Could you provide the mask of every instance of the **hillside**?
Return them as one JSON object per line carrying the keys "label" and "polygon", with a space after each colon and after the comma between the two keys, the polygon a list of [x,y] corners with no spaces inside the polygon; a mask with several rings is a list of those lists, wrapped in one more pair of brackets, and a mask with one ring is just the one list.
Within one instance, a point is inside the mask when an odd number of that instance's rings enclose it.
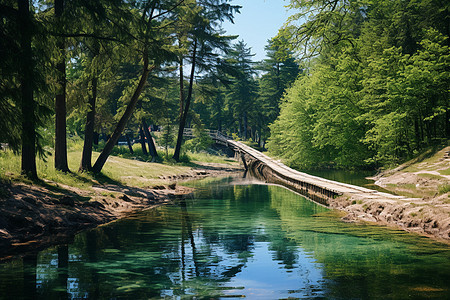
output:
{"label": "hillside", "polygon": [[405,163],[396,168],[382,172],[373,178],[376,184],[392,192],[406,196],[421,197],[425,199],[438,198],[449,204],[450,178],[450,145],[437,152],[429,151],[416,158]]}
{"label": "hillside", "polygon": [[332,206],[348,213],[344,219],[351,221],[363,220],[400,228],[412,232],[424,235],[449,243],[450,239],[450,161],[449,153],[450,146],[436,152],[429,152],[394,169],[382,172],[373,178],[376,184],[397,194],[409,197],[402,200],[392,201],[387,201],[338,198]]}

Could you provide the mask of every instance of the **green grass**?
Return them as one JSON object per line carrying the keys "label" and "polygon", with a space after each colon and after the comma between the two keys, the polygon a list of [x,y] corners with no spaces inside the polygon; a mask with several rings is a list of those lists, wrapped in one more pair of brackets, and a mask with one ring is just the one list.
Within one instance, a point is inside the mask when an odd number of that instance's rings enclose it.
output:
{"label": "green grass", "polygon": [[[64,185],[84,189],[88,188],[95,184],[101,183],[122,184],[136,184],[140,186],[135,178],[156,179],[162,175],[175,175],[187,171],[188,167],[175,165],[168,165],[157,163],[148,163],[137,160],[125,159],[114,156],[110,156],[103,169],[101,174],[94,174],[89,172],[77,173],[81,159],[81,151],[70,151],[68,154],[68,163],[71,173],[66,173],[55,170],[53,163],[53,156],[48,157],[46,161],[39,159],[37,161],[37,167],[38,177],[43,180],[53,181],[59,185]],[[14,154],[10,152],[2,152],[0,155],[0,169],[5,178],[8,178],[14,181],[19,181],[29,183],[26,178],[20,175],[20,156]],[[93,163],[98,156],[99,153],[94,151],[93,156]]]}
{"label": "green grass", "polygon": [[448,168],[444,170],[439,170],[439,173],[442,175],[450,175],[450,168]]}
{"label": "green grass", "polygon": [[442,180],[440,179],[444,178],[438,175],[425,173],[421,173],[417,174],[418,177],[422,177],[424,178],[438,180]]}
{"label": "green grass", "polygon": [[416,165],[411,165],[413,166],[410,166],[402,170],[402,171],[410,173],[412,173],[416,172],[420,170]]}
{"label": "green grass", "polygon": [[444,194],[448,192],[450,192],[450,184],[442,184],[444,185],[440,185],[438,190],[439,192],[439,194]]}
{"label": "green grass", "polygon": [[402,188],[404,188],[416,190],[417,188],[415,184],[400,184],[402,185],[394,184],[387,184],[386,186],[390,188],[404,187]]}
{"label": "green grass", "polygon": [[233,159],[223,156],[213,155],[208,153],[202,152],[195,153],[195,152],[188,151],[186,154],[188,157],[190,161],[198,161],[211,163],[215,163],[232,164],[237,162]]}
{"label": "green grass", "polygon": [[415,172],[419,170],[420,169],[424,169],[423,165],[424,166],[426,166],[425,168],[430,170],[433,169],[431,166],[441,161],[443,154],[442,149],[445,145],[438,145],[440,146],[435,146],[428,149],[424,151],[419,155],[415,158],[405,163],[410,165],[403,170],[403,171],[408,172]]}
{"label": "green grass", "polygon": [[[80,188],[86,188],[92,186],[96,179],[97,178],[93,174],[76,172],[79,168],[81,152],[77,151],[72,151],[68,153],[68,162],[69,168],[74,172],[70,173],[66,173],[55,170],[53,166],[53,156],[49,156],[46,160],[41,159],[37,159],[36,162],[38,177],[45,182],[46,180],[56,182],[57,184]],[[27,183],[31,183],[29,180],[20,174],[21,159],[20,155],[16,155],[9,151],[0,152],[0,174],[6,180],[18,181]],[[103,178],[104,182],[107,178]]]}
{"label": "green grass", "polygon": [[[38,177],[42,180],[36,184],[47,185],[46,181],[50,181],[56,183],[56,187],[63,185],[84,189],[86,189],[96,184],[106,183],[142,187],[146,187],[159,184],[166,184],[166,181],[159,179],[159,177],[171,175],[172,176],[184,173],[188,171],[190,167],[196,166],[194,161],[198,161],[216,163],[225,163],[230,164],[234,161],[222,156],[217,156],[205,153],[195,153],[189,152],[184,154],[180,157],[181,162],[177,163],[171,158],[174,150],[170,150],[166,157],[165,151],[158,151],[159,159],[155,162],[150,162],[152,157],[143,155],[140,145],[133,145],[134,155],[130,154],[127,146],[123,146],[115,147],[113,153],[108,159],[100,175],[87,172],[80,173],[78,170],[81,160],[82,142],[79,138],[73,138],[69,140],[68,161],[69,169],[73,172],[69,173],[60,172],[54,169],[53,156],[51,155],[45,160],[41,159],[37,159],[37,167]],[[20,156],[14,154],[10,151],[0,151],[0,180],[8,181],[8,180],[24,182],[29,184],[33,183],[19,173],[21,164]],[[93,152],[92,163],[98,156],[100,152]]]}
{"label": "green grass", "polygon": [[[140,144],[135,144],[132,146],[134,154],[130,153],[128,146],[115,146],[111,154],[113,156],[115,156],[128,159],[137,159],[141,161],[147,162],[151,162],[153,158],[149,155],[144,155],[141,148]],[[165,155],[162,151],[157,151],[158,153],[158,157],[156,161],[157,162],[163,162],[166,160]],[[100,147],[96,147],[99,153],[101,151],[103,147],[99,146]]]}
{"label": "green grass", "polygon": [[414,184],[386,184],[386,189],[398,195],[415,198],[426,197],[431,197],[435,195],[437,191],[437,189],[436,188],[432,188],[420,186],[418,187]]}
{"label": "green grass", "polygon": [[[198,161],[216,163],[227,163],[229,164],[235,161],[225,156],[213,155],[206,152],[200,152],[186,151],[181,153],[180,158],[180,163],[176,163],[172,158],[174,150],[170,148],[167,153],[163,150],[157,149],[158,157],[155,162],[157,162],[171,165],[176,164],[188,164],[193,161]],[[113,150],[111,155],[123,158],[132,159],[136,159],[142,161],[151,162],[153,158],[149,155],[147,156],[143,154],[140,144],[134,144],[132,148],[133,148],[133,154],[130,153],[128,146],[116,146]]]}

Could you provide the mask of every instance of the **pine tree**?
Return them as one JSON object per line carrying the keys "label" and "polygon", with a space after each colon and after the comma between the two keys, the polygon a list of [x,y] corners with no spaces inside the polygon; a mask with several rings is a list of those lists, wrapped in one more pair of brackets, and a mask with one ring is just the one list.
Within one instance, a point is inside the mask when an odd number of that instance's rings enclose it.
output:
{"label": "pine tree", "polygon": [[233,64],[237,71],[237,72],[233,77],[233,82],[230,86],[229,92],[227,95],[227,102],[233,114],[234,120],[238,125],[238,131],[241,138],[247,140],[249,136],[248,130],[249,128],[249,114],[255,110],[255,102],[258,88],[256,80],[253,76],[256,70],[253,67],[253,62],[251,59],[254,55],[244,42],[242,40],[234,45],[233,49],[229,53],[227,57],[229,62]]}
{"label": "pine tree", "polygon": [[[185,94],[183,90],[183,78],[182,69],[180,69],[180,116],[178,133],[173,158],[178,162],[179,160],[183,138],[183,133],[193,95],[194,79],[197,67],[199,71],[206,71],[212,69],[217,63],[218,58],[217,51],[220,50],[224,51],[228,46],[228,41],[232,38],[221,35],[220,22],[226,19],[232,20],[234,12],[238,10],[239,6],[231,6],[228,0],[203,0],[201,1],[193,2],[192,13],[187,21],[191,24],[191,27],[185,31],[185,38],[179,38],[179,41],[185,40],[189,41],[187,45],[191,55],[190,60],[191,68],[187,93]],[[183,66],[183,59],[180,57],[180,66]]]}

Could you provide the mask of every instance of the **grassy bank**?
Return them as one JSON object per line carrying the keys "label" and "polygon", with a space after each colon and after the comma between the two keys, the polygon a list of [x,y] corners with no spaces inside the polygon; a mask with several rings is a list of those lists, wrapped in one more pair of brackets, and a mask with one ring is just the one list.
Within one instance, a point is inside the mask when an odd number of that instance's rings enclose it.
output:
{"label": "grassy bank", "polygon": [[[100,174],[95,174],[88,172],[77,172],[81,161],[82,145],[79,141],[71,144],[68,151],[68,163],[71,173],[65,173],[55,170],[53,160],[53,155],[50,154],[46,159],[37,159],[37,169],[38,175],[41,181],[35,183],[52,183],[56,185],[62,185],[84,189],[100,183],[106,183],[135,186],[138,187],[151,187],[155,185],[168,184],[167,180],[160,178],[165,177],[176,176],[187,172],[193,167],[197,167],[197,161],[215,163],[232,164],[233,161],[225,157],[212,155],[205,153],[196,153],[188,152],[183,155],[181,163],[176,163],[170,158],[172,153],[169,151],[168,156],[164,151],[158,152],[159,156],[156,162],[151,162],[151,156],[147,156],[143,155],[139,145],[133,145],[134,154],[130,154],[127,146],[119,146],[115,148]],[[10,151],[0,151],[0,178],[5,181],[32,183],[19,173],[21,165],[20,156],[15,154]],[[94,152],[92,160],[94,163],[100,152]]]}
{"label": "grassy bank", "polygon": [[[413,197],[422,197],[429,198],[444,195],[450,192],[450,145],[437,151],[433,149],[426,151],[416,158],[409,161],[395,168],[388,170],[382,172],[374,178],[379,185],[398,194]],[[450,199],[444,199],[444,203],[450,203]]]}
{"label": "grassy bank", "polygon": [[[188,153],[184,155],[182,163],[174,163],[170,158],[170,152],[166,159],[161,152],[159,162],[148,162],[149,158],[141,155],[137,146],[133,157],[118,146],[109,158],[101,174],[77,171],[81,160],[82,147],[79,142],[71,145],[68,152],[68,162],[71,173],[59,172],[54,169],[53,156],[37,160],[37,171],[40,179],[32,182],[20,174],[21,157],[9,151],[0,151],[0,258],[17,253],[23,253],[63,242],[81,230],[107,223],[127,216],[131,213],[165,204],[191,193],[192,189],[175,183],[180,180],[198,179],[211,176],[224,176],[239,171],[237,162],[221,157],[198,153]],[[94,152],[93,161],[97,158],[100,152]]]}

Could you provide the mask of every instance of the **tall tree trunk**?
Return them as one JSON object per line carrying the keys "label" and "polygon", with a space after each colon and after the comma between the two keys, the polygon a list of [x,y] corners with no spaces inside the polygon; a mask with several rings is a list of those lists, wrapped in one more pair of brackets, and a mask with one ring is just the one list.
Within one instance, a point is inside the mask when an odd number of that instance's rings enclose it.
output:
{"label": "tall tree trunk", "polygon": [[21,172],[30,178],[37,179],[36,162],[36,131],[35,108],[35,103],[33,95],[33,64],[31,43],[32,37],[32,24],[30,18],[29,0],[18,0],[18,17],[21,43],[22,57],[20,64],[20,75],[21,95],[22,131],[21,135],[22,143]]}
{"label": "tall tree trunk", "polygon": [[179,119],[181,120],[183,114],[184,108],[184,83],[183,64],[183,58],[184,57],[180,56],[179,76],[180,84],[179,83],[180,92],[180,106]]}
{"label": "tall tree trunk", "polygon": [[128,134],[125,134],[126,139],[129,150],[131,154],[134,154],[133,147],[132,149],[132,144],[130,138]]}
{"label": "tall tree trunk", "polygon": [[[59,50],[60,57],[57,64],[57,73],[58,91],[55,98],[55,169],[65,172],[69,172],[67,160],[67,150],[66,127],[66,83],[65,60],[65,42],[63,36],[58,38],[57,46]],[[64,9],[64,0],[54,0],[55,8],[55,15],[60,25],[61,23],[61,19]]]}
{"label": "tall tree trunk", "polygon": [[96,73],[91,82],[91,96],[89,99],[89,109],[87,113],[85,128],[85,135],[82,155],[81,164],[79,170],[84,172],[85,170],[90,171],[92,168],[92,153],[94,138],[94,131],[95,121],[96,107],[97,89],[98,79]]}
{"label": "tall tree trunk", "polygon": [[143,154],[146,156],[148,156],[148,154],[145,142],[145,137],[142,127],[142,125],[139,129],[140,141],[142,149]]}
{"label": "tall tree trunk", "polygon": [[99,134],[98,132],[94,132],[93,144],[96,145],[98,145],[99,141]]}
{"label": "tall tree trunk", "polygon": [[178,134],[177,141],[173,157],[178,163],[179,159],[183,137],[183,133],[187,117],[192,96],[193,85],[195,70],[196,61],[197,47],[197,43],[198,45],[197,39],[195,39],[194,44],[192,59],[191,70],[189,82],[189,86],[188,93],[184,109],[184,111],[180,119]]}
{"label": "tall tree trunk", "polygon": [[61,299],[68,299],[69,294],[68,293],[68,280],[69,276],[68,272],[69,264],[69,252],[68,245],[60,245],[62,246],[58,246],[58,266],[57,264],[58,272],[58,284],[61,289],[58,293],[58,298]]}
{"label": "tall tree trunk", "polygon": [[150,154],[152,157],[152,161],[154,161],[158,156],[154,142],[152,137],[149,131],[148,126],[144,119],[142,119],[142,124],[145,136],[146,136]]}
{"label": "tall tree trunk", "polygon": [[25,255],[22,259],[23,277],[23,281],[24,297],[21,299],[27,300],[31,300],[36,299],[38,295],[37,290],[37,254],[31,254]]}
{"label": "tall tree trunk", "polygon": [[106,161],[121,135],[125,127],[133,112],[141,94],[147,80],[149,72],[150,72],[149,65],[148,55],[147,51],[144,51],[143,58],[143,68],[140,80],[123,115],[119,121],[112,135],[108,140],[103,150],[100,155],[97,159],[93,167],[93,173],[99,173],[102,169]]}

